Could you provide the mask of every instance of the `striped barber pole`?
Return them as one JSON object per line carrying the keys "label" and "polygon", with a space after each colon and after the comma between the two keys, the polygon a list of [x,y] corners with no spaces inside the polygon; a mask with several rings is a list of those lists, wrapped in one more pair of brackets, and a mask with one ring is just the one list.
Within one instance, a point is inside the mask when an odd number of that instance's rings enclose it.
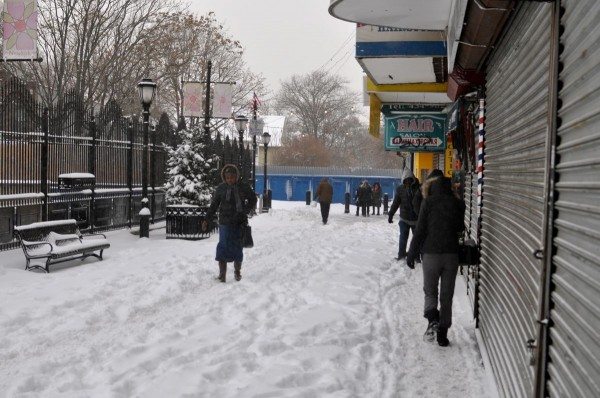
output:
{"label": "striped barber pole", "polygon": [[483,177],[484,168],[485,130],[485,98],[479,98],[479,128],[478,132],[477,167],[478,182],[477,187],[477,211],[478,235],[480,241],[481,227],[481,212],[483,204],[482,199],[483,186],[484,182]]}

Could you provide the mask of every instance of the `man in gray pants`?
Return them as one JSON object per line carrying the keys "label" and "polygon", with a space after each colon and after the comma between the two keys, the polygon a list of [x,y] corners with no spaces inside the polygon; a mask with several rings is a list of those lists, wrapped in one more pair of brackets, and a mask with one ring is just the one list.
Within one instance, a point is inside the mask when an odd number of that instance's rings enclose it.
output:
{"label": "man in gray pants", "polygon": [[[414,262],[418,255],[422,253],[425,298],[424,315],[428,320],[428,327],[424,339],[432,341],[437,332],[437,341],[440,346],[449,346],[447,332],[452,323],[452,304],[455,282],[458,269],[458,239],[464,228],[463,220],[465,208],[464,202],[456,197],[452,191],[450,178],[442,177],[426,180],[422,191],[424,195],[424,200],[421,206],[416,228],[407,257],[407,264],[410,268],[414,268]],[[438,295],[438,283],[440,286]]]}

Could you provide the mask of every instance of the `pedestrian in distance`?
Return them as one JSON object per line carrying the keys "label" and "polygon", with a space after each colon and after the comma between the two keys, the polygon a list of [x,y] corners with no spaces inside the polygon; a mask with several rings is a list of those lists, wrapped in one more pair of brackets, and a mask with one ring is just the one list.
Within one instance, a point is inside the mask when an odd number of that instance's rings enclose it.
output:
{"label": "pedestrian in distance", "polygon": [[419,188],[413,173],[410,169],[405,169],[402,176],[402,183],[396,189],[394,199],[389,211],[388,218],[388,223],[393,223],[393,216],[399,208],[399,241],[398,254],[396,258],[398,260],[406,258],[406,250],[408,241],[409,233],[412,229],[414,235],[414,231],[417,221],[417,215],[414,210],[412,205],[414,197]]}
{"label": "pedestrian in distance", "polygon": [[[360,208],[362,217],[367,217],[367,209],[370,204],[371,196],[371,189],[369,185],[367,180],[363,180],[357,192],[358,200],[358,207]],[[358,214],[358,208],[357,210],[357,216]]]}
{"label": "pedestrian in distance", "polygon": [[227,262],[234,262],[235,280],[240,282],[243,257],[241,229],[248,221],[248,216],[256,206],[256,195],[248,184],[239,180],[239,170],[234,164],[228,164],[223,167],[221,174],[223,182],[216,188],[206,215],[206,219],[202,223],[203,232],[208,229],[208,220],[212,220],[218,210],[219,240],[217,245],[215,258],[219,266],[219,275],[217,279],[221,282],[226,283]]}
{"label": "pedestrian in distance", "polygon": [[380,209],[382,200],[381,193],[381,186],[379,182],[375,182],[372,187],[371,202],[373,215],[375,215],[375,209],[377,209],[377,215],[380,215]]}
{"label": "pedestrian in distance", "polygon": [[354,198],[354,202],[356,205],[356,216],[359,216],[359,214],[361,206],[359,199],[361,190],[361,185],[359,185],[355,191]]}
{"label": "pedestrian in distance", "polygon": [[370,211],[372,204],[372,187],[367,180],[366,187],[367,191],[366,198],[366,216],[369,217],[370,215]]}
{"label": "pedestrian in distance", "polygon": [[316,191],[317,199],[320,205],[322,220],[323,224],[327,224],[330,208],[333,196],[333,188],[329,181],[327,177],[323,177]]}
{"label": "pedestrian in distance", "polygon": [[449,341],[446,335],[452,323],[452,304],[455,284],[458,268],[458,258],[459,236],[464,230],[464,219],[465,203],[454,195],[450,179],[442,176],[429,180],[428,194],[422,202],[417,225],[407,256],[407,265],[412,269],[417,256],[422,253],[423,272],[425,301],[424,306],[424,316],[428,321],[428,326],[424,337],[425,341],[433,341],[437,334],[437,341],[440,346],[449,346]]}

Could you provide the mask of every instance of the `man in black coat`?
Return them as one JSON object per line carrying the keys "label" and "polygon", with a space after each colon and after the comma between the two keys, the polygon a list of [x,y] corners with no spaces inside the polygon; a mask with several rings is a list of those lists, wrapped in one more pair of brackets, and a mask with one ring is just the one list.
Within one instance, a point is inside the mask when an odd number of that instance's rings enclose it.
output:
{"label": "man in black coat", "polygon": [[[257,199],[255,194],[249,185],[239,180],[239,172],[236,166],[231,163],[223,167],[221,174],[223,181],[216,189],[206,216],[207,220],[212,220],[218,209],[219,237],[219,242],[216,249],[216,259],[219,265],[219,274],[218,279],[222,282],[226,281],[227,262],[234,262],[235,276],[236,281],[241,280],[241,269],[243,258],[241,235],[241,226],[247,223],[249,214],[255,209]],[[205,219],[202,224],[202,230],[208,229],[208,223]]]}
{"label": "man in black coat", "polygon": [[416,228],[407,257],[407,264],[410,268],[414,268],[415,259],[421,252],[423,267],[425,300],[424,315],[429,321],[426,337],[430,334],[432,339],[437,329],[437,341],[440,346],[448,346],[447,332],[452,322],[452,304],[456,277],[458,269],[458,250],[460,234],[464,231],[464,219],[465,203],[454,195],[450,179],[446,177],[439,177],[431,181],[429,194],[422,203]]}
{"label": "man in black coat", "polygon": [[410,169],[405,169],[403,175],[402,184],[396,188],[394,199],[389,211],[388,222],[393,224],[393,217],[396,211],[400,208],[399,215],[399,246],[397,260],[400,260],[406,257],[406,249],[410,230],[414,231],[417,220],[417,215],[413,209],[413,198],[419,188],[413,173]]}

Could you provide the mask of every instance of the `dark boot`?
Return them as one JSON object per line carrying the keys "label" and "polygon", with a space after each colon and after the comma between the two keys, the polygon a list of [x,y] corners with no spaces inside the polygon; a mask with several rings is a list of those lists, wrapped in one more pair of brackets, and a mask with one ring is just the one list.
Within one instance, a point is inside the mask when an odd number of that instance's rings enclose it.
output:
{"label": "dark boot", "polygon": [[234,262],[234,273],[235,279],[236,281],[240,281],[242,277],[241,276],[241,269],[242,263],[240,262]]}
{"label": "dark boot", "polygon": [[437,341],[439,346],[445,347],[449,345],[449,341],[447,337],[448,328],[443,327],[439,327],[437,333]]}
{"label": "dark boot", "polygon": [[226,262],[219,262],[219,275],[217,278],[220,282],[224,283],[226,282],[226,278],[227,264]]}

